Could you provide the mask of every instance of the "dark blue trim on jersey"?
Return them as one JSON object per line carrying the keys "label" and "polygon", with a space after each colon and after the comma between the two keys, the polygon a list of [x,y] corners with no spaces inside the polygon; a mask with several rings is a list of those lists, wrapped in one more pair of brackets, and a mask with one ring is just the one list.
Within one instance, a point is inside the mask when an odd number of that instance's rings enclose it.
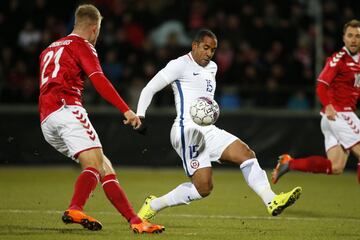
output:
{"label": "dark blue trim on jersey", "polygon": [[189,172],[187,168],[186,159],[186,153],[185,138],[183,121],[184,119],[184,98],[180,82],[179,80],[175,80],[176,86],[177,86],[180,98],[180,122],[181,136],[182,154],[182,158],[183,164],[185,168],[187,175],[190,176]]}

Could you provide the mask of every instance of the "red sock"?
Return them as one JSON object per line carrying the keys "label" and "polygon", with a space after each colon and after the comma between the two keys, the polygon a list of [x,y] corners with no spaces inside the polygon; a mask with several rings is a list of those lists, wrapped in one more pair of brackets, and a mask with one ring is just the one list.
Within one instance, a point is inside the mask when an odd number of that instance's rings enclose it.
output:
{"label": "red sock", "polygon": [[318,173],[322,173],[331,174],[332,172],[332,164],[330,160],[324,157],[320,156],[312,156],[305,158],[301,158],[295,159],[289,162],[289,169],[292,170],[296,170],[306,172]]}
{"label": "red sock", "polygon": [[106,195],[109,200],[113,205],[122,215],[130,224],[137,224],[142,222],[142,221],[137,215],[134,211],[125,193],[119,184],[115,174],[109,174],[104,177],[101,181],[102,182],[102,186]]}
{"label": "red sock", "polygon": [[71,202],[69,206],[69,209],[74,209],[82,211],[85,204],[87,200],[99,181],[99,172],[94,168],[89,167],[83,170],[77,179],[76,184],[75,182],[74,193]]}
{"label": "red sock", "polygon": [[360,183],[360,162],[358,162],[358,166],[357,171],[358,182]]}

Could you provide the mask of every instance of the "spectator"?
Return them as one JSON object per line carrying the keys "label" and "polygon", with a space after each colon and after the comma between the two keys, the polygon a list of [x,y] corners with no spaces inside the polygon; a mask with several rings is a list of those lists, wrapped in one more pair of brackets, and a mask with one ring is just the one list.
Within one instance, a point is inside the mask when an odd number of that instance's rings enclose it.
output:
{"label": "spectator", "polygon": [[[189,37],[185,32],[193,33],[201,27],[211,27],[220,37],[217,61],[221,67],[218,74],[219,83],[218,88],[219,92],[230,85],[236,85],[244,99],[256,103],[260,102],[254,97],[262,94],[264,83],[268,77],[276,79],[282,86],[273,93],[283,96],[282,103],[287,104],[289,96],[280,92],[295,92],[298,88],[311,89],[315,78],[314,55],[314,41],[315,35],[314,14],[309,1],[283,1],[281,5],[276,5],[272,1],[244,2],[229,3],[219,0],[209,1],[199,0],[193,1],[187,0],[179,2],[173,1],[111,1],[89,0],[104,12],[106,22],[102,29],[103,33],[98,45],[99,52],[105,54],[98,57],[105,60],[107,51],[115,51],[121,67],[121,83],[131,84],[135,78],[147,79],[141,65],[150,61],[158,71],[173,57],[185,53],[183,49],[190,45]],[[27,1],[10,0],[0,2],[0,22],[1,44],[13,52],[11,63],[0,61],[4,79],[18,60],[23,61],[27,69],[32,69],[37,63],[37,57],[42,49],[61,36],[68,34],[72,28],[74,20],[72,10],[76,1],[63,1],[60,7],[55,7],[46,0]],[[354,0],[339,2],[331,0],[322,2],[323,18],[323,48],[327,56],[341,45],[341,39],[338,38],[340,25],[359,14],[354,6],[358,3]],[[164,92],[158,94],[161,101],[156,101],[154,106],[169,106],[171,102],[168,97],[163,97]],[[15,101],[23,101],[24,97],[12,96],[8,92],[7,96]],[[252,66],[254,72],[249,79],[248,65]],[[251,89],[251,94],[245,96],[242,89]],[[273,73],[283,75],[279,78],[271,74],[272,69],[277,70]],[[98,100],[94,97],[90,104],[97,104]],[[311,90],[307,95],[313,97],[315,91]],[[309,102],[312,108],[313,101],[311,97]],[[25,97],[31,103],[35,103],[29,98]],[[223,48],[228,48],[223,53]],[[35,73],[26,72],[30,75]]]}
{"label": "spectator", "polygon": [[20,31],[18,41],[19,46],[23,48],[24,49],[28,48],[39,43],[41,39],[41,34],[39,30],[35,29],[34,24],[30,21],[26,21],[24,25],[24,28]]}

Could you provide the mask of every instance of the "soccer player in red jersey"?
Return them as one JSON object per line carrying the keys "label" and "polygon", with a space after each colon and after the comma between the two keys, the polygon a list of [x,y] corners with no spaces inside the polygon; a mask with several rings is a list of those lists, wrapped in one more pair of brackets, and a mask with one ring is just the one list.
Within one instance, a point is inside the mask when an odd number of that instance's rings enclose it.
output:
{"label": "soccer player in red jersey", "polygon": [[319,156],[313,156],[295,159],[288,154],[280,155],[278,164],[272,174],[272,182],[276,183],[282,175],[289,171],[293,170],[316,173],[337,174],[342,174],[351,151],[359,159],[358,168],[358,180],[360,184],[360,121],[355,113],[356,105],[358,101],[360,92],[360,64],[359,60],[360,44],[360,21],[354,19],[345,24],[343,30],[343,39],[345,46],[340,50],[327,59],[326,64],[319,76],[317,80],[317,85],[316,89],[317,95],[323,107],[321,111],[321,127],[325,140],[325,146],[327,157]]}
{"label": "soccer player in red jersey", "polygon": [[102,17],[99,11],[94,5],[84,4],[76,8],[74,29],[71,34],[50,44],[40,55],[40,90],[39,105],[41,128],[46,141],[58,151],[80,163],[83,170],[75,182],[75,187],[72,199],[68,209],[63,213],[62,220],[66,223],[77,223],[90,230],[99,230],[103,227],[99,221],[87,215],[83,211],[85,203],[100,181],[108,199],[129,223],[132,230],[139,233],[158,233],[163,231],[165,227],[141,220],[134,211],[118,181],[110,160],[104,155],[99,138],[88,117],[86,110],[82,107],[82,95],[85,79],[88,77],[100,95],[123,113],[125,118],[124,124],[129,125],[136,129],[141,125],[141,121],[123,100],[103,73],[98,58],[95,46],[99,34]]}

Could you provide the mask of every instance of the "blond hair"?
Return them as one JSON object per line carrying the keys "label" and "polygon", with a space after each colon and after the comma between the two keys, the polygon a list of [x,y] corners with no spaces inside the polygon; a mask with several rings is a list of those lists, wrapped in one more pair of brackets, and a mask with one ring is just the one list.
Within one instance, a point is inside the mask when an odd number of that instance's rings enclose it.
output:
{"label": "blond hair", "polygon": [[78,6],[75,12],[75,27],[85,27],[91,25],[97,24],[101,21],[103,17],[101,15],[99,11],[94,5],[90,4],[83,4]]}
{"label": "blond hair", "polygon": [[346,31],[348,27],[356,28],[360,28],[360,21],[356,19],[352,19],[352,20],[346,23],[343,28],[343,33],[345,34]]}

